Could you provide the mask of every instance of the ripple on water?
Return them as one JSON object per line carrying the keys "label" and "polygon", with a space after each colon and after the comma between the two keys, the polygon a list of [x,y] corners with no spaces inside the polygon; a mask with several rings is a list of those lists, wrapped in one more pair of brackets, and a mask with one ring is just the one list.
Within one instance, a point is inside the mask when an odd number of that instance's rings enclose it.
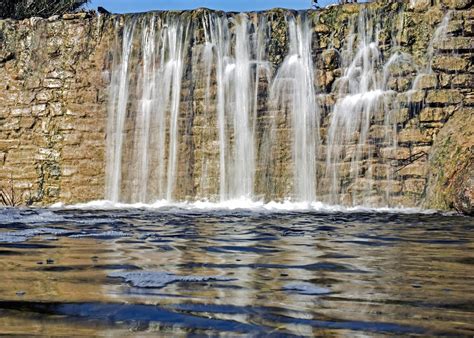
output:
{"label": "ripple on water", "polygon": [[9,232],[0,232],[0,243],[15,243],[24,242],[32,238],[37,236],[52,235],[57,236],[61,235],[65,235],[72,232],[62,229],[58,228],[40,227],[42,228],[37,228],[21,230]]}
{"label": "ripple on water", "polygon": [[197,282],[220,281],[231,281],[232,279],[219,276],[203,276],[181,275],[177,275],[160,271],[134,271],[130,272],[114,272],[109,274],[108,276],[114,278],[121,278],[135,287],[152,288],[162,288],[169,284],[177,282],[184,282],[188,283]]}
{"label": "ripple on water", "polygon": [[310,295],[326,295],[331,293],[331,290],[328,288],[317,286],[313,284],[309,283],[301,282],[292,282],[294,283],[289,283],[284,286],[282,290],[289,292],[293,292],[301,294]]}
{"label": "ripple on water", "polygon": [[[357,212],[289,211],[267,212],[247,210],[188,210],[169,208],[165,210],[135,209],[92,210],[56,209],[45,212],[39,209],[18,211],[0,210],[0,273],[5,281],[0,286],[4,301],[0,300],[1,323],[18,327],[18,317],[22,316],[19,330],[24,334],[28,329],[37,328],[48,334],[58,333],[44,326],[48,320],[70,329],[75,321],[97,321],[97,326],[117,327],[135,321],[147,329],[146,333],[166,334],[163,328],[180,326],[197,335],[218,335],[222,333],[250,335],[329,335],[386,334],[395,336],[417,334],[433,335],[444,334],[472,336],[472,273],[473,219],[459,216]],[[97,335],[112,334],[106,329],[97,329]],[[13,315],[6,320],[2,315],[10,309]],[[27,292],[21,300],[16,294],[19,290]],[[118,332],[127,334],[130,327],[124,326]],[[7,302],[10,298],[20,302]]]}

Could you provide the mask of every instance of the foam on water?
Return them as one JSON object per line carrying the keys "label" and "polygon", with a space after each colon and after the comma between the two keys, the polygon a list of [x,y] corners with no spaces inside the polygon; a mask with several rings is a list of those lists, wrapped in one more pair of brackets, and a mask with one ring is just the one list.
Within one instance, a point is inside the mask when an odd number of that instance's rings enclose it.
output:
{"label": "foam on water", "polygon": [[52,209],[71,209],[94,210],[144,209],[151,210],[166,210],[173,209],[195,211],[201,211],[242,210],[256,212],[313,212],[336,213],[391,213],[414,214],[430,214],[441,213],[437,210],[416,208],[398,208],[390,207],[374,208],[363,206],[346,207],[339,205],[331,205],[320,202],[298,202],[287,200],[280,202],[273,201],[269,202],[257,201],[246,198],[230,200],[222,202],[211,202],[206,200],[191,202],[172,202],[165,200],[159,200],[151,204],[141,203],[134,203],[130,204],[120,203],[116,203],[106,200],[100,200],[77,204],[70,205],[58,204],[51,206]]}
{"label": "foam on water", "polygon": [[120,231],[104,231],[106,232],[92,233],[86,233],[76,234],[68,236],[68,237],[73,238],[100,238],[98,239],[105,238],[113,238],[128,237],[131,235],[130,234]]}

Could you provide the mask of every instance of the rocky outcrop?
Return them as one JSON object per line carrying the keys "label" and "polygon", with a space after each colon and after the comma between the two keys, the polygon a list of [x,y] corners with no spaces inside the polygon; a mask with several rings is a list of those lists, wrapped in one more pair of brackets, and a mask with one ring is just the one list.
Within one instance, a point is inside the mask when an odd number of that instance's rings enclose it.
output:
{"label": "rocky outcrop", "polygon": [[456,112],[442,128],[437,136],[430,153],[430,171],[427,185],[428,189],[426,200],[426,206],[430,208],[439,209],[455,209],[461,212],[472,215],[474,215],[474,108],[462,108]]}

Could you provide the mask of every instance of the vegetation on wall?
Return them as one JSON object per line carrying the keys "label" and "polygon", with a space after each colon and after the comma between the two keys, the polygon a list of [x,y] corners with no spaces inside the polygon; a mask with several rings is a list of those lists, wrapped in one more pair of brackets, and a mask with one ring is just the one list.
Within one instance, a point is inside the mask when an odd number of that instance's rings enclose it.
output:
{"label": "vegetation on wall", "polygon": [[83,6],[91,0],[2,0],[0,3],[0,18],[7,18],[22,19],[32,17],[49,17],[55,15],[60,15],[80,9]]}

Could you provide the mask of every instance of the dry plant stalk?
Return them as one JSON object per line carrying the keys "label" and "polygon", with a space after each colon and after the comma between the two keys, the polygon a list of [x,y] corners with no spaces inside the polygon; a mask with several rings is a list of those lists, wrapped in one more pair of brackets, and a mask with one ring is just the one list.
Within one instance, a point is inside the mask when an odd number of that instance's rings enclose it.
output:
{"label": "dry plant stalk", "polygon": [[12,175],[11,174],[9,182],[9,186],[7,188],[3,187],[0,187],[0,204],[4,206],[14,207],[18,206],[22,204],[23,196],[22,194],[20,195],[17,194],[14,187],[14,183]]}

